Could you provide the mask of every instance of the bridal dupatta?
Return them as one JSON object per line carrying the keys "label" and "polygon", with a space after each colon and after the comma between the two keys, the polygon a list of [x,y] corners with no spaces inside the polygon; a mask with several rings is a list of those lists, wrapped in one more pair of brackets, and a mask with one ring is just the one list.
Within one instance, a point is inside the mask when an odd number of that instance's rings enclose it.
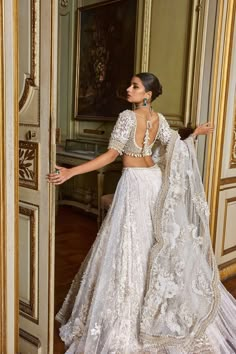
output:
{"label": "bridal dupatta", "polygon": [[192,348],[202,341],[206,327],[214,320],[220,301],[220,296],[218,287],[219,281],[218,271],[212,249],[209,228],[209,212],[195,154],[194,143],[192,138],[181,141],[179,135],[173,131],[166,152],[161,156],[165,158],[165,168],[163,172],[163,183],[156,206],[156,227],[155,232],[156,242],[151,250],[147,282],[146,293],[143,306],[140,330],[140,337],[143,343],[159,348],[180,346],[187,349]]}

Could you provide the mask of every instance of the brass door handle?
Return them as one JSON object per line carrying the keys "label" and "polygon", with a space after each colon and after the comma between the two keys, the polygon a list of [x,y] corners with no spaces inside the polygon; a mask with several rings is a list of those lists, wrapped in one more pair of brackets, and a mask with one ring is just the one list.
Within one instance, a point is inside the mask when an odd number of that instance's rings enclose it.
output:
{"label": "brass door handle", "polygon": [[36,137],[36,132],[34,131],[29,130],[26,134],[26,140],[33,140],[31,139]]}

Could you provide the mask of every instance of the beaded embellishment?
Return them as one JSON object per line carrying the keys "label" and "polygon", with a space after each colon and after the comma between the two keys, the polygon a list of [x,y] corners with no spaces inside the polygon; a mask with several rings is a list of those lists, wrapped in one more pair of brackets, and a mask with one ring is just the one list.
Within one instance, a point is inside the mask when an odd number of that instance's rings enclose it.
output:
{"label": "beaded embellishment", "polygon": [[150,138],[149,134],[149,130],[151,127],[151,122],[147,120],[147,128],[145,134],[143,143],[143,147],[138,146],[135,140],[136,128],[137,125],[135,113],[129,110],[125,110],[120,114],[112,132],[108,147],[108,149],[114,149],[119,152],[120,155],[124,154],[130,156],[137,157],[152,156],[152,148],[156,140],[160,141],[162,145],[167,145],[169,140],[171,136],[171,130],[168,123],[162,114],[158,114],[159,118],[159,127],[155,138],[151,144],[149,144]]}

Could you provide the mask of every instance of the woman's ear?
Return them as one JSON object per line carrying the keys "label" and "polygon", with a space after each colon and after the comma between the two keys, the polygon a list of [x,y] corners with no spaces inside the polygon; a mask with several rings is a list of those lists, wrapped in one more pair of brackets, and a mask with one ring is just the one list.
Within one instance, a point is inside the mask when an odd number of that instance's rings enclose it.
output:
{"label": "woman's ear", "polygon": [[147,91],[147,95],[148,101],[151,101],[152,97],[152,93],[150,90],[148,93]]}

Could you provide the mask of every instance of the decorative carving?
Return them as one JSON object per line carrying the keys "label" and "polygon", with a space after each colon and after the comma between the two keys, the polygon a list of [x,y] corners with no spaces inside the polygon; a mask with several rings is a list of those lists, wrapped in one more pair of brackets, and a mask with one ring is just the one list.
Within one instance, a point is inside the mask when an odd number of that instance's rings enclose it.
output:
{"label": "decorative carving", "polygon": [[236,91],[235,93],[235,101],[234,118],[234,126],[232,142],[232,150],[231,155],[230,168],[236,168]]}
{"label": "decorative carving", "polygon": [[37,287],[36,280],[36,257],[37,253],[36,249],[37,249],[36,243],[37,233],[37,226],[36,224],[37,220],[38,206],[20,201],[19,212],[20,214],[29,218],[30,232],[30,263],[29,267],[30,281],[30,298],[28,303],[20,299],[19,304],[20,314],[25,317],[38,324],[38,316],[36,302],[36,285]]}
{"label": "decorative carving", "polygon": [[233,136],[233,142],[232,153],[231,164],[231,168],[234,167],[236,167],[236,124],[234,129]]}
{"label": "decorative carving", "polygon": [[38,189],[38,144],[33,142],[20,141],[19,144],[19,178],[20,186],[27,188],[34,189]]}
{"label": "decorative carving", "polygon": [[229,278],[230,277],[235,275],[236,271],[236,266],[235,259],[234,259],[230,261],[219,265],[220,276],[221,280],[222,281]]}
{"label": "decorative carving", "polygon": [[31,334],[30,334],[22,329],[20,327],[19,332],[19,334],[21,338],[22,338],[36,347],[39,348],[41,347],[41,343],[39,339]]}
{"label": "decorative carving", "polygon": [[30,54],[31,58],[31,72],[29,73],[25,73],[25,84],[24,89],[19,101],[19,110],[21,111],[28,97],[30,87],[34,87],[38,86],[39,82],[39,41],[38,37],[39,35],[39,5],[38,0],[31,0],[31,34],[30,32],[31,37],[30,46],[31,50]]}
{"label": "decorative carving", "polygon": [[224,210],[223,229],[223,238],[222,243],[221,256],[223,256],[230,253],[235,251],[236,249],[236,244],[232,246],[225,249],[225,245],[226,237],[230,237],[229,234],[229,232],[227,232],[227,224],[231,223],[230,222],[230,219],[228,219],[228,209],[233,202],[234,205],[236,201],[236,197],[232,197],[225,200],[225,204],[224,206],[225,210]]}
{"label": "decorative carving", "polygon": [[69,2],[69,0],[61,0],[61,6],[63,7],[67,7]]}

